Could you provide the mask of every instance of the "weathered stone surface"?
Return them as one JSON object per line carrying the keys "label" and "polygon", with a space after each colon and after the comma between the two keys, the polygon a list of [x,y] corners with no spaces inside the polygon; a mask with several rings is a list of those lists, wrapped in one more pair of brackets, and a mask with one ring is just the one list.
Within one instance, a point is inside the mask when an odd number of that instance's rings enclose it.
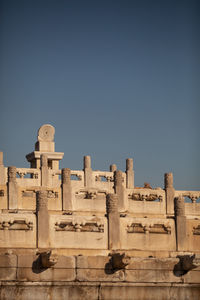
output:
{"label": "weathered stone surface", "polygon": [[107,300],[117,300],[121,299],[126,300],[175,300],[179,299],[184,300],[188,300],[192,299],[197,300],[200,298],[200,291],[199,287],[178,286],[174,286],[174,283],[169,286],[162,286],[157,287],[156,285],[148,286],[147,284],[138,286],[130,286],[124,285],[118,286],[114,286],[110,284],[101,285],[100,295],[101,295],[100,299]]}
{"label": "weathered stone surface", "polygon": [[169,270],[157,270],[154,269],[150,270],[125,270],[125,280],[128,282],[133,282],[140,283],[138,282],[145,283],[145,282],[152,283],[160,283],[167,282],[165,283],[172,282],[182,282],[181,277],[177,277],[173,274],[173,270],[167,271]]}
{"label": "weathered stone surface", "polygon": [[11,281],[16,280],[16,268],[10,267],[0,267],[0,280],[5,281],[9,280]]}
{"label": "weathered stone surface", "polygon": [[77,269],[77,275],[76,279],[79,281],[95,281],[106,282],[104,281],[114,282],[112,281],[120,282],[125,280],[124,272],[123,270],[119,270],[115,272],[112,272],[108,266],[108,268],[107,270],[105,266],[105,269]]}
{"label": "weathered stone surface", "polygon": [[59,300],[67,300],[65,299],[76,300],[80,299],[83,300],[96,300],[100,299],[98,296],[99,287],[95,285],[85,285],[77,283],[71,283],[69,284],[65,283],[62,285],[59,283],[55,283],[52,288],[51,284],[46,285],[44,281],[43,284],[33,283],[32,284],[20,283],[16,286],[9,285],[7,286],[5,285],[0,287],[0,300],[14,300],[18,299],[23,300],[34,300],[38,299]]}
{"label": "weathered stone surface", "polygon": [[12,267],[12,268],[17,266],[17,257],[16,255],[8,254],[3,254],[5,255],[0,255],[0,268],[6,267],[7,268]]}
{"label": "weathered stone surface", "polygon": [[17,271],[17,280],[22,281],[71,281],[75,280],[75,269],[63,269],[59,268],[59,269],[52,268],[42,269],[41,271],[36,269],[35,271],[33,268],[18,268]]}
{"label": "weathered stone surface", "polygon": [[106,264],[108,264],[110,259],[110,257],[106,256],[77,256],[76,261],[76,265],[78,269],[91,269],[93,268],[98,269],[104,269]]}

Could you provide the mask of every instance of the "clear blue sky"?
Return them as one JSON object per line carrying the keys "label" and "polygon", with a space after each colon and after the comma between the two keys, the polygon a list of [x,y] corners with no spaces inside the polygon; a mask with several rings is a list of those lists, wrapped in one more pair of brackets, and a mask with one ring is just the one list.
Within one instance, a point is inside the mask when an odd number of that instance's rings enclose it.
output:
{"label": "clear blue sky", "polygon": [[0,97],[1,101],[0,118],[0,148],[4,153],[4,162],[6,166],[29,167],[24,156],[33,150],[38,128],[43,124],[49,123],[55,126],[56,150],[66,153],[60,166],[75,169],[82,169],[82,155],[91,155],[93,169],[108,170],[111,163],[116,163],[119,169],[124,170],[126,157],[134,157],[135,184],[141,187],[146,180],[154,187],[163,185],[164,172],[173,172],[175,189],[200,189],[200,141],[199,136],[200,54],[200,1],[142,0],[100,0],[85,1],[49,0],[0,0]]}

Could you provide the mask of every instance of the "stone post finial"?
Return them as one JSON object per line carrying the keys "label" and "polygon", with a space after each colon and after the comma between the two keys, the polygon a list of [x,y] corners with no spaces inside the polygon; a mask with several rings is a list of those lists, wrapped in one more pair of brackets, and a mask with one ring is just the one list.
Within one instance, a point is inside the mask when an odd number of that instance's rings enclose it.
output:
{"label": "stone post finial", "polygon": [[166,197],[166,213],[169,215],[173,215],[174,213],[174,203],[175,191],[173,187],[173,173],[165,173],[164,178],[165,191]]}
{"label": "stone post finial", "polygon": [[165,173],[164,179],[165,189],[168,188],[173,188],[173,173]]}
{"label": "stone post finial", "polygon": [[110,164],[110,172],[114,172],[118,169],[117,168],[116,164],[112,164],[111,166]]}
{"label": "stone post finial", "polygon": [[0,185],[4,185],[6,182],[5,170],[3,160],[3,152],[0,152]]}
{"label": "stone post finial", "polygon": [[3,165],[3,153],[4,152],[0,151],[0,166]]}
{"label": "stone post finial", "polygon": [[126,161],[126,171],[131,170],[133,170],[133,159],[131,158],[127,158]]}
{"label": "stone post finial", "polygon": [[8,168],[8,181],[11,182],[16,182],[16,167],[15,166],[11,166],[9,167]]}
{"label": "stone post finial", "polygon": [[16,168],[15,166],[11,166],[9,167],[8,168],[8,208],[11,209],[18,209],[18,190],[16,178]]}
{"label": "stone post finial", "polygon": [[91,166],[91,157],[89,156],[84,156],[84,186],[87,187],[92,187],[93,185],[92,169]]}
{"label": "stone post finial", "polygon": [[71,170],[69,168],[66,168],[62,169],[62,187],[61,185],[62,193],[62,208],[64,211],[69,210],[67,211],[72,210],[72,201],[71,184]]}
{"label": "stone post finial", "polygon": [[134,188],[134,178],[133,163],[133,159],[131,158],[127,158],[126,161],[126,188]]}
{"label": "stone post finial", "polygon": [[185,216],[185,208],[184,197],[180,196],[177,198],[175,198],[175,215],[178,216]]}
{"label": "stone post finial", "polygon": [[91,168],[91,157],[89,156],[84,156],[84,169],[89,168]]}

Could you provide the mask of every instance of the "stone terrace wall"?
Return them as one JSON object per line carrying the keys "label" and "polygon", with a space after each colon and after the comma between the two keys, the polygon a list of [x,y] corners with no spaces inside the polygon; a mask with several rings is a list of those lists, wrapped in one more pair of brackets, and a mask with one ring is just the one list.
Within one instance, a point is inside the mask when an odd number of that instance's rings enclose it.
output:
{"label": "stone terrace wall", "polygon": [[88,155],[83,158],[83,170],[59,169],[59,161],[65,153],[55,152],[54,137],[54,128],[48,124],[41,127],[38,132],[38,139],[35,145],[35,150],[26,156],[30,164],[30,168],[5,167],[3,163],[3,153],[0,152],[0,288],[0,299],[6,300],[17,299],[105,299],[154,299],[200,299],[200,191],[176,191],[173,185],[173,173],[166,173],[164,177],[164,188],[151,188],[148,183],[141,188],[134,185],[133,159],[126,159],[126,172],[118,171],[116,165],[111,165],[109,171],[92,171],[91,159]]}

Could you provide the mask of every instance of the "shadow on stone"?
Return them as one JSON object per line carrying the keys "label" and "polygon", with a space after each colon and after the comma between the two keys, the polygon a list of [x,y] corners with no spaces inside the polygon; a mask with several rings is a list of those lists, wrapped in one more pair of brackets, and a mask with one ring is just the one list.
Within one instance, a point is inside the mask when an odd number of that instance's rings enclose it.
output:
{"label": "shadow on stone", "polygon": [[39,273],[43,272],[48,269],[47,267],[43,267],[42,264],[41,255],[39,255],[37,259],[34,261],[33,261],[32,265],[32,269],[33,273],[39,274]]}

